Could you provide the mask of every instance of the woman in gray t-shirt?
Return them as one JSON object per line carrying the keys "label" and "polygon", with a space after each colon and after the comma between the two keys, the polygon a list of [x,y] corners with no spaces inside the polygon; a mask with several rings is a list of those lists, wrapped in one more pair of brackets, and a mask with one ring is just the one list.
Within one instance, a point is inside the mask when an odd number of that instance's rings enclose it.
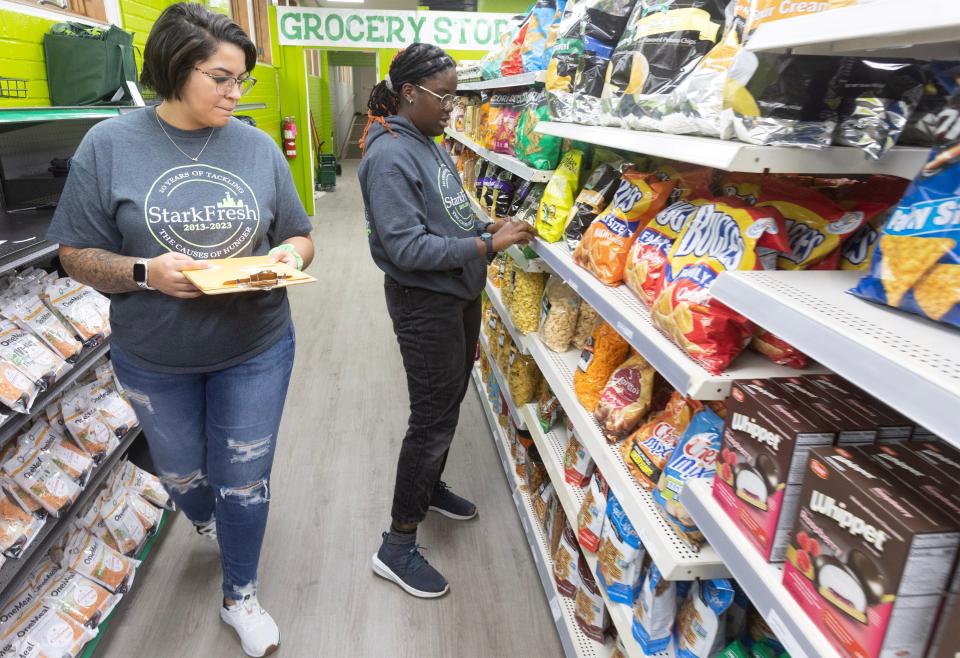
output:
{"label": "woman in gray t-shirt", "polygon": [[194,4],[175,4],[164,11],[152,29],[145,48],[142,81],[164,98],[161,104],[100,123],[88,132],[76,154],[47,239],[60,243],[61,263],[71,276],[111,296],[112,358],[116,372],[136,409],[161,479],[176,502],[202,535],[219,542],[223,574],[222,619],[235,628],[247,655],[264,656],[279,646],[279,629],[256,600],[257,568],[267,518],[270,476],[276,439],[294,356],[294,334],[285,289],[204,297],[182,271],[206,267],[208,259],[272,254],[277,260],[301,269],[312,260],[311,224],[296,193],[288,165],[270,136],[231,117],[239,98],[255,83],[249,74],[256,64],[256,48],[231,19]]}

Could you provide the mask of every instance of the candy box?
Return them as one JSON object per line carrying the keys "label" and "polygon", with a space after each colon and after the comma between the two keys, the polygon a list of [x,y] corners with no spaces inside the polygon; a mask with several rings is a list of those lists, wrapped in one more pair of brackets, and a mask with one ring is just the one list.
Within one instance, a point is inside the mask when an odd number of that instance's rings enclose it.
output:
{"label": "candy box", "polygon": [[858,411],[862,415],[872,419],[877,425],[877,441],[884,443],[910,439],[914,430],[914,423],[901,414],[837,375],[833,374],[822,374],[806,377],[812,384],[833,398],[842,402]]}
{"label": "candy box", "polygon": [[824,419],[829,421],[837,433],[836,445],[856,445],[875,442],[878,432],[878,426],[876,422],[849,405],[845,401],[826,394],[816,386],[806,377],[787,377],[774,379],[799,403],[804,404]]}
{"label": "candy box", "polygon": [[815,448],[809,453],[795,526],[791,532],[783,578],[784,587],[841,655],[853,658],[923,658],[960,544],[960,532],[955,524],[915,505],[909,488],[885,477],[863,454],[844,447]]}
{"label": "candy box", "polygon": [[713,490],[714,498],[766,560],[780,561],[784,560],[787,534],[792,524],[807,454],[812,447],[832,445],[836,436],[832,428],[793,399],[773,380],[742,380],[734,383],[727,405],[727,413]]}

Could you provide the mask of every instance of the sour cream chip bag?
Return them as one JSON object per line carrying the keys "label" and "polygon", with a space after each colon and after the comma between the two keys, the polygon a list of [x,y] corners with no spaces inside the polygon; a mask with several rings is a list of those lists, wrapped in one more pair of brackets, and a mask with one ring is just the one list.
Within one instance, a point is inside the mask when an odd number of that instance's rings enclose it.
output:
{"label": "sour cream chip bag", "polygon": [[651,316],[654,323],[680,347],[709,371],[719,374],[744,350],[752,335],[752,325],[747,319],[712,298],[709,289],[720,272],[763,269],[757,250],[761,247],[784,251],[788,250],[782,215],[774,208],[754,208],[737,206],[735,201],[727,199],[703,203],[691,218],[671,250],[663,286],[653,305]]}

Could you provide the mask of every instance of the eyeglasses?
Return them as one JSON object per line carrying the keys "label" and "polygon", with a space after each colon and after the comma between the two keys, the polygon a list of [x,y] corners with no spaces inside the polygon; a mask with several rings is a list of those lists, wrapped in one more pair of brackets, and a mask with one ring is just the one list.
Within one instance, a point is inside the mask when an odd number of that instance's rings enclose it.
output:
{"label": "eyeglasses", "polygon": [[456,95],[452,94],[446,94],[442,96],[418,84],[415,85],[415,86],[437,98],[440,102],[442,107],[446,109],[452,109],[457,99]]}
{"label": "eyeglasses", "polygon": [[241,78],[225,75],[215,75],[194,66],[195,69],[211,79],[216,83],[218,92],[225,97],[232,92],[235,87],[239,87],[241,97],[249,92],[258,81],[251,76],[246,76]]}

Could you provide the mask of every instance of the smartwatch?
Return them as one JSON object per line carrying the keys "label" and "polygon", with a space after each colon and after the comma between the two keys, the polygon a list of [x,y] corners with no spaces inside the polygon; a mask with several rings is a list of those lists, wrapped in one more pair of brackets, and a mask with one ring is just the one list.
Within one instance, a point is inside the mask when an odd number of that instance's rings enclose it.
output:
{"label": "smartwatch", "polygon": [[488,222],[484,225],[483,229],[484,233],[488,234],[492,234],[492,229],[495,225],[495,222]]}
{"label": "smartwatch", "polygon": [[155,290],[155,288],[150,287],[147,282],[148,278],[149,263],[149,259],[138,259],[133,266],[133,279],[137,286],[145,290]]}
{"label": "smartwatch", "polygon": [[493,243],[493,237],[491,233],[485,232],[480,236],[482,240],[486,246],[487,252],[487,258],[488,262],[492,262],[496,255]]}

